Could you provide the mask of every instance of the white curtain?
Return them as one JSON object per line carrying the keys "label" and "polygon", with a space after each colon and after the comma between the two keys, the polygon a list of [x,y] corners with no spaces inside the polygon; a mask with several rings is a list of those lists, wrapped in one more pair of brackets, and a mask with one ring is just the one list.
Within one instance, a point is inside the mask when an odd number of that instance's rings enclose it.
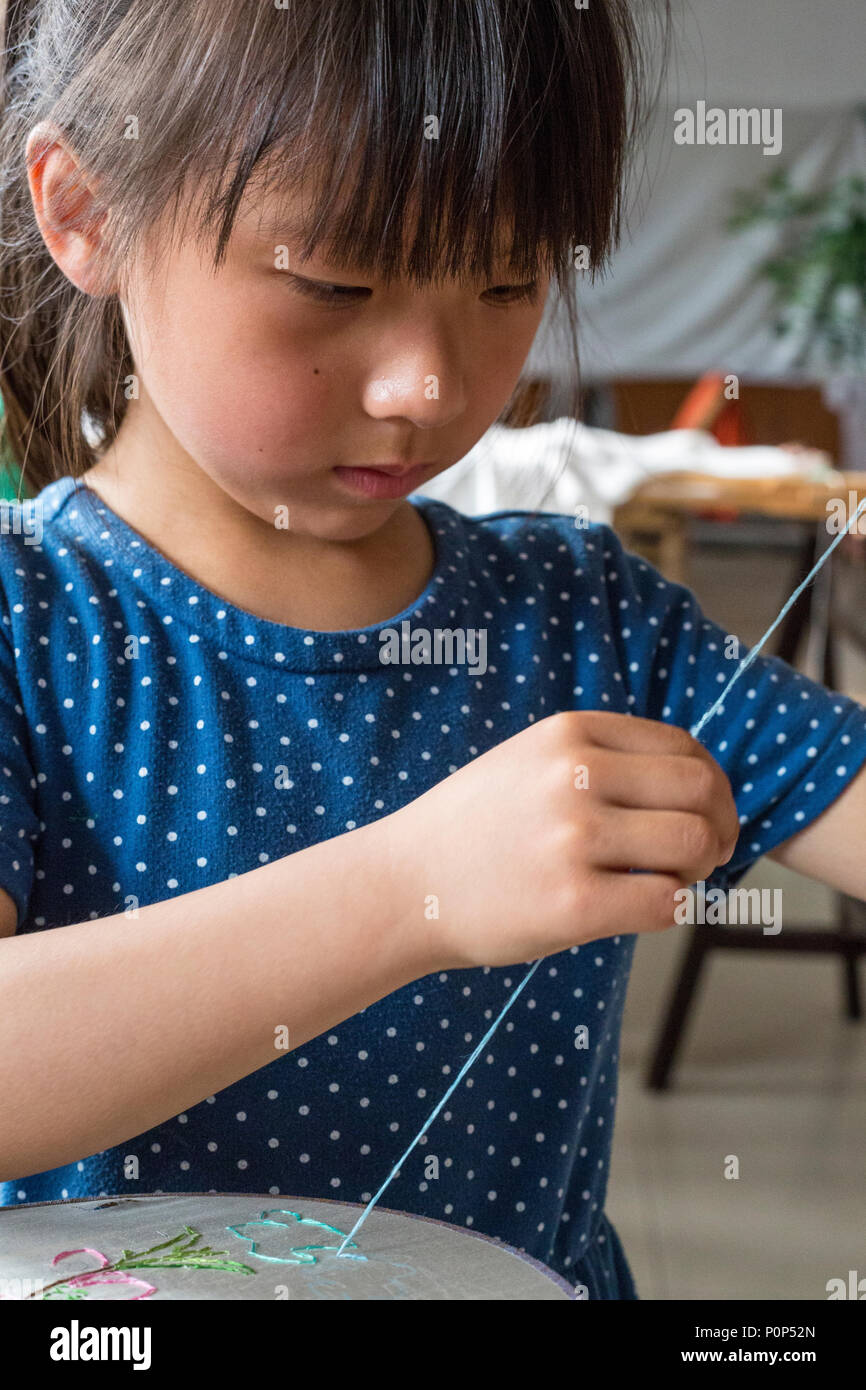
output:
{"label": "white curtain", "polygon": [[[812,379],[792,366],[799,344],[793,339],[774,337],[771,286],[759,277],[759,263],[779,246],[778,226],[762,224],[737,235],[727,232],[724,224],[732,211],[734,190],[754,188],[772,171],[785,167],[797,189],[822,190],[844,175],[866,172],[866,124],[856,108],[808,110],[786,104],[783,110],[783,146],[778,157],[765,157],[760,145],[678,146],[673,143],[674,105],[660,109],[650,130],[641,189],[630,197],[630,228],[604,282],[579,286],[581,369],[587,383],[618,377],[696,377],[707,371],[727,371],[759,381],[795,383]],[[572,377],[571,363],[561,337],[565,318],[557,299],[553,296],[528,361],[528,370],[566,384]]]}

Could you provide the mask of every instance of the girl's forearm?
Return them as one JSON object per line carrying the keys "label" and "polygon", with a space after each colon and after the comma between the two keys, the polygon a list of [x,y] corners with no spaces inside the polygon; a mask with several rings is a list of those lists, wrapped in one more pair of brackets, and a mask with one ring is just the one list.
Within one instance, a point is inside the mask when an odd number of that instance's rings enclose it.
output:
{"label": "girl's forearm", "polygon": [[0,941],[0,1180],[12,1180],[74,1161],[129,1140],[274,1060],[408,982],[441,966],[422,914],[406,930],[405,871],[393,873],[387,818],[229,880],[140,910]]}

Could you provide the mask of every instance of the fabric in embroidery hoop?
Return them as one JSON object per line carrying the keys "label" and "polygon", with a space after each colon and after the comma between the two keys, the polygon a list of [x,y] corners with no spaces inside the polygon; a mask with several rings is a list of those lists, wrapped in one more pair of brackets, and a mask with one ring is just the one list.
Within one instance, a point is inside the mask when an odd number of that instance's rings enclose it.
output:
{"label": "fabric in embroidery hoop", "polygon": [[160,1300],[504,1300],[574,1300],[581,1295],[540,1262],[492,1238],[436,1220],[377,1208],[365,1223],[359,1241],[338,1258],[336,1251],[363,1209],[362,1205],[262,1194],[183,1194],[106,1197],[31,1204],[0,1209],[0,1298],[92,1301],[133,1299]]}

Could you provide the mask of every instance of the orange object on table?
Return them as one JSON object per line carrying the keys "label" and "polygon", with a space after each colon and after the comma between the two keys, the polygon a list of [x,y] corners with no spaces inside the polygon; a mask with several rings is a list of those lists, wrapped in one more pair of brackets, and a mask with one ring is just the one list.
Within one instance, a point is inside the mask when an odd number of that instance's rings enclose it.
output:
{"label": "orange object on table", "polygon": [[729,447],[743,446],[751,443],[742,412],[739,399],[727,399],[725,393],[728,377],[721,373],[706,373],[693,387],[675,414],[671,425],[671,429],[701,429],[713,434],[720,444]]}

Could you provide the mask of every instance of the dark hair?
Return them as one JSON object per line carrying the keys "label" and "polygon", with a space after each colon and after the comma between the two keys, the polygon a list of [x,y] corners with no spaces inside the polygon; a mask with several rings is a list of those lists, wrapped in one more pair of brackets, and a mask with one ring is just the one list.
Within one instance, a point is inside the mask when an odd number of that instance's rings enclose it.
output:
{"label": "dark hair", "polygon": [[[222,0],[10,0],[6,7],[6,52],[0,131],[0,370],[6,448],[23,471],[23,491],[36,492],[63,473],[82,475],[114,439],[126,411],[125,379],[135,372],[117,295],[83,294],[61,273],[42,240],[32,208],[25,159],[26,136],[38,120],[49,119],[63,132],[110,219],[105,271],[116,286],[140,236],[165,215],[169,241],[192,233],[220,266],[244,190],[252,177],[267,187],[290,189],[313,169],[320,195],[303,227],[305,256],[323,241],[334,258],[422,283],[444,276],[488,275],[503,225],[511,231],[511,271],[529,279],[543,259],[554,276],[576,338],[574,247],[587,246],[592,275],[604,266],[620,234],[623,179],[633,137],[643,121],[648,48],[627,0],[472,0]],[[643,0],[642,13],[655,10],[667,46],[669,0]],[[439,138],[429,138],[431,113],[440,121]]]}

